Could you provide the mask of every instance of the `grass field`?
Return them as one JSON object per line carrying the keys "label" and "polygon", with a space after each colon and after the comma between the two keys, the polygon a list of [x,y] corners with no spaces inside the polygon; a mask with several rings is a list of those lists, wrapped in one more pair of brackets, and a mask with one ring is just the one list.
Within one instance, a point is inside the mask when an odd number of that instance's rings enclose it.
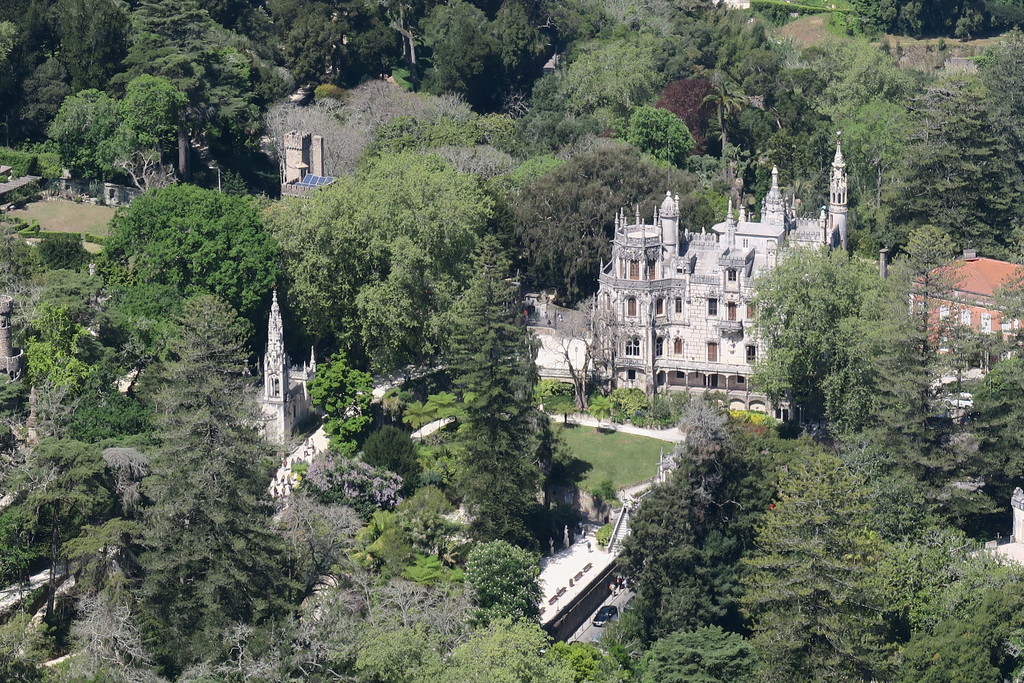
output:
{"label": "grass field", "polygon": [[643,481],[656,475],[659,456],[662,447],[672,447],[668,443],[650,438],[615,432],[600,432],[594,428],[570,425],[562,428],[562,435],[576,457],[589,463],[593,466],[580,488],[591,489],[605,480],[611,479],[616,489]]}
{"label": "grass field", "polygon": [[38,220],[41,228],[48,231],[90,233],[102,237],[108,234],[107,224],[114,214],[114,208],[89,204],[81,204],[66,200],[53,199],[31,203],[23,209],[9,212],[9,216],[21,218],[27,221]]}

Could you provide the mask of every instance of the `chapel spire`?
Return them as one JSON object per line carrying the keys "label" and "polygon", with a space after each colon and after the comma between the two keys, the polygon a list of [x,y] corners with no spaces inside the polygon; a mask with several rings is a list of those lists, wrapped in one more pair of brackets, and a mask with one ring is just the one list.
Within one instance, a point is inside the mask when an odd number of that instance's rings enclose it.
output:
{"label": "chapel spire", "polygon": [[847,246],[847,222],[848,206],[846,165],[841,148],[841,131],[837,131],[836,151],[832,165],[829,194],[829,242],[834,246],[840,246],[845,250]]}

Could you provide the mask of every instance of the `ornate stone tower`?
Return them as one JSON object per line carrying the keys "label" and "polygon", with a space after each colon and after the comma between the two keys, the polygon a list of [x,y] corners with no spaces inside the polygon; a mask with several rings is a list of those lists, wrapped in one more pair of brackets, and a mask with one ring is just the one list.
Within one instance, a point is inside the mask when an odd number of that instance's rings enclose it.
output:
{"label": "ornate stone tower", "polygon": [[779,172],[777,166],[773,166],[772,173],[772,184],[769,191],[765,197],[762,212],[762,222],[775,227],[785,227],[787,212],[784,198],[779,187]]}
{"label": "ornate stone tower", "polygon": [[847,246],[847,216],[848,212],[847,199],[847,184],[846,165],[841,149],[841,141],[838,137],[835,156],[833,161],[830,182],[829,207],[829,243],[833,246],[840,246],[845,250]]}
{"label": "ornate stone tower", "polygon": [[0,373],[5,374],[11,380],[16,380],[21,377],[24,365],[24,354],[22,350],[13,346],[11,318],[13,300],[10,296],[0,295]]}
{"label": "ornate stone tower", "polygon": [[308,384],[316,378],[316,359],[311,347],[310,362],[292,367],[285,350],[283,322],[275,288],[268,323],[267,346],[263,364],[263,389],[260,400],[264,416],[265,436],[271,441],[283,443],[296,427],[300,427],[315,415],[308,390]]}
{"label": "ornate stone tower", "polygon": [[673,199],[671,191],[667,191],[666,196],[661,205],[659,212],[659,219],[661,223],[662,237],[665,249],[665,256],[678,256],[679,220],[678,193]]}
{"label": "ornate stone tower", "polygon": [[275,288],[268,325],[268,336],[267,347],[263,365],[264,385],[262,401],[267,419],[267,436],[275,439],[280,439],[287,435],[287,408],[289,385],[289,368],[283,340],[283,325]]}

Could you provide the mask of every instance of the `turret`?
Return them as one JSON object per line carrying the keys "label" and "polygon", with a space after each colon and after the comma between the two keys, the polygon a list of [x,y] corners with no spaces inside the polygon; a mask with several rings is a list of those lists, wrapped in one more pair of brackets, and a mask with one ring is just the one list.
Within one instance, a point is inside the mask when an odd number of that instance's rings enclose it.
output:
{"label": "turret", "polygon": [[837,136],[837,143],[835,156],[833,161],[830,181],[829,204],[829,240],[832,245],[847,249],[847,216],[848,212],[847,197],[847,182],[846,167],[841,148],[841,131]]}
{"label": "turret", "polygon": [[764,200],[764,204],[762,210],[762,222],[775,226],[785,226],[786,218],[786,209],[785,202],[778,184],[779,174],[777,167],[773,165],[772,174],[772,184],[770,189]]}
{"label": "turret", "polygon": [[732,199],[730,196],[729,200],[726,221],[726,245],[730,248],[735,247],[735,239],[737,224],[737,222],[734,216]]}
{"label": "turret", "polygon": [[268,339],[266,352],[264,360],[264,400],[272,402],[285,402],[287,393],[289,369],[283,341],[283,325],[277,297],[277,292],[275,288],[268,324]]}
{"label": "turret", "polygon": [[667,191],[665,198],[662,203],[658,214],[661,226],[662,235],[662,239],[667,253],[673,256],[678,254],[679,211],[678,206],[678,195],[673,199],[670,191]]}

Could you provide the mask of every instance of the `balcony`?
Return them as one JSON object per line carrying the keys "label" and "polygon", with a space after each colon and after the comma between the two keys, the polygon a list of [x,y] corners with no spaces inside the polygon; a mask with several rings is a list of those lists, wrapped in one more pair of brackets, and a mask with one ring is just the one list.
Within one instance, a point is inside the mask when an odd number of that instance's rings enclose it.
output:
{"label": "balcony", "polygon": [[719,334],[743,334],[743,322],[738,320],[720,320],[717,326]]}
{"label": "balcony", "polygon": [[746,255],[734,255],[728,252],[719,257],[719,265],[723,267],[742,268],[746,265],[747,260]]}

